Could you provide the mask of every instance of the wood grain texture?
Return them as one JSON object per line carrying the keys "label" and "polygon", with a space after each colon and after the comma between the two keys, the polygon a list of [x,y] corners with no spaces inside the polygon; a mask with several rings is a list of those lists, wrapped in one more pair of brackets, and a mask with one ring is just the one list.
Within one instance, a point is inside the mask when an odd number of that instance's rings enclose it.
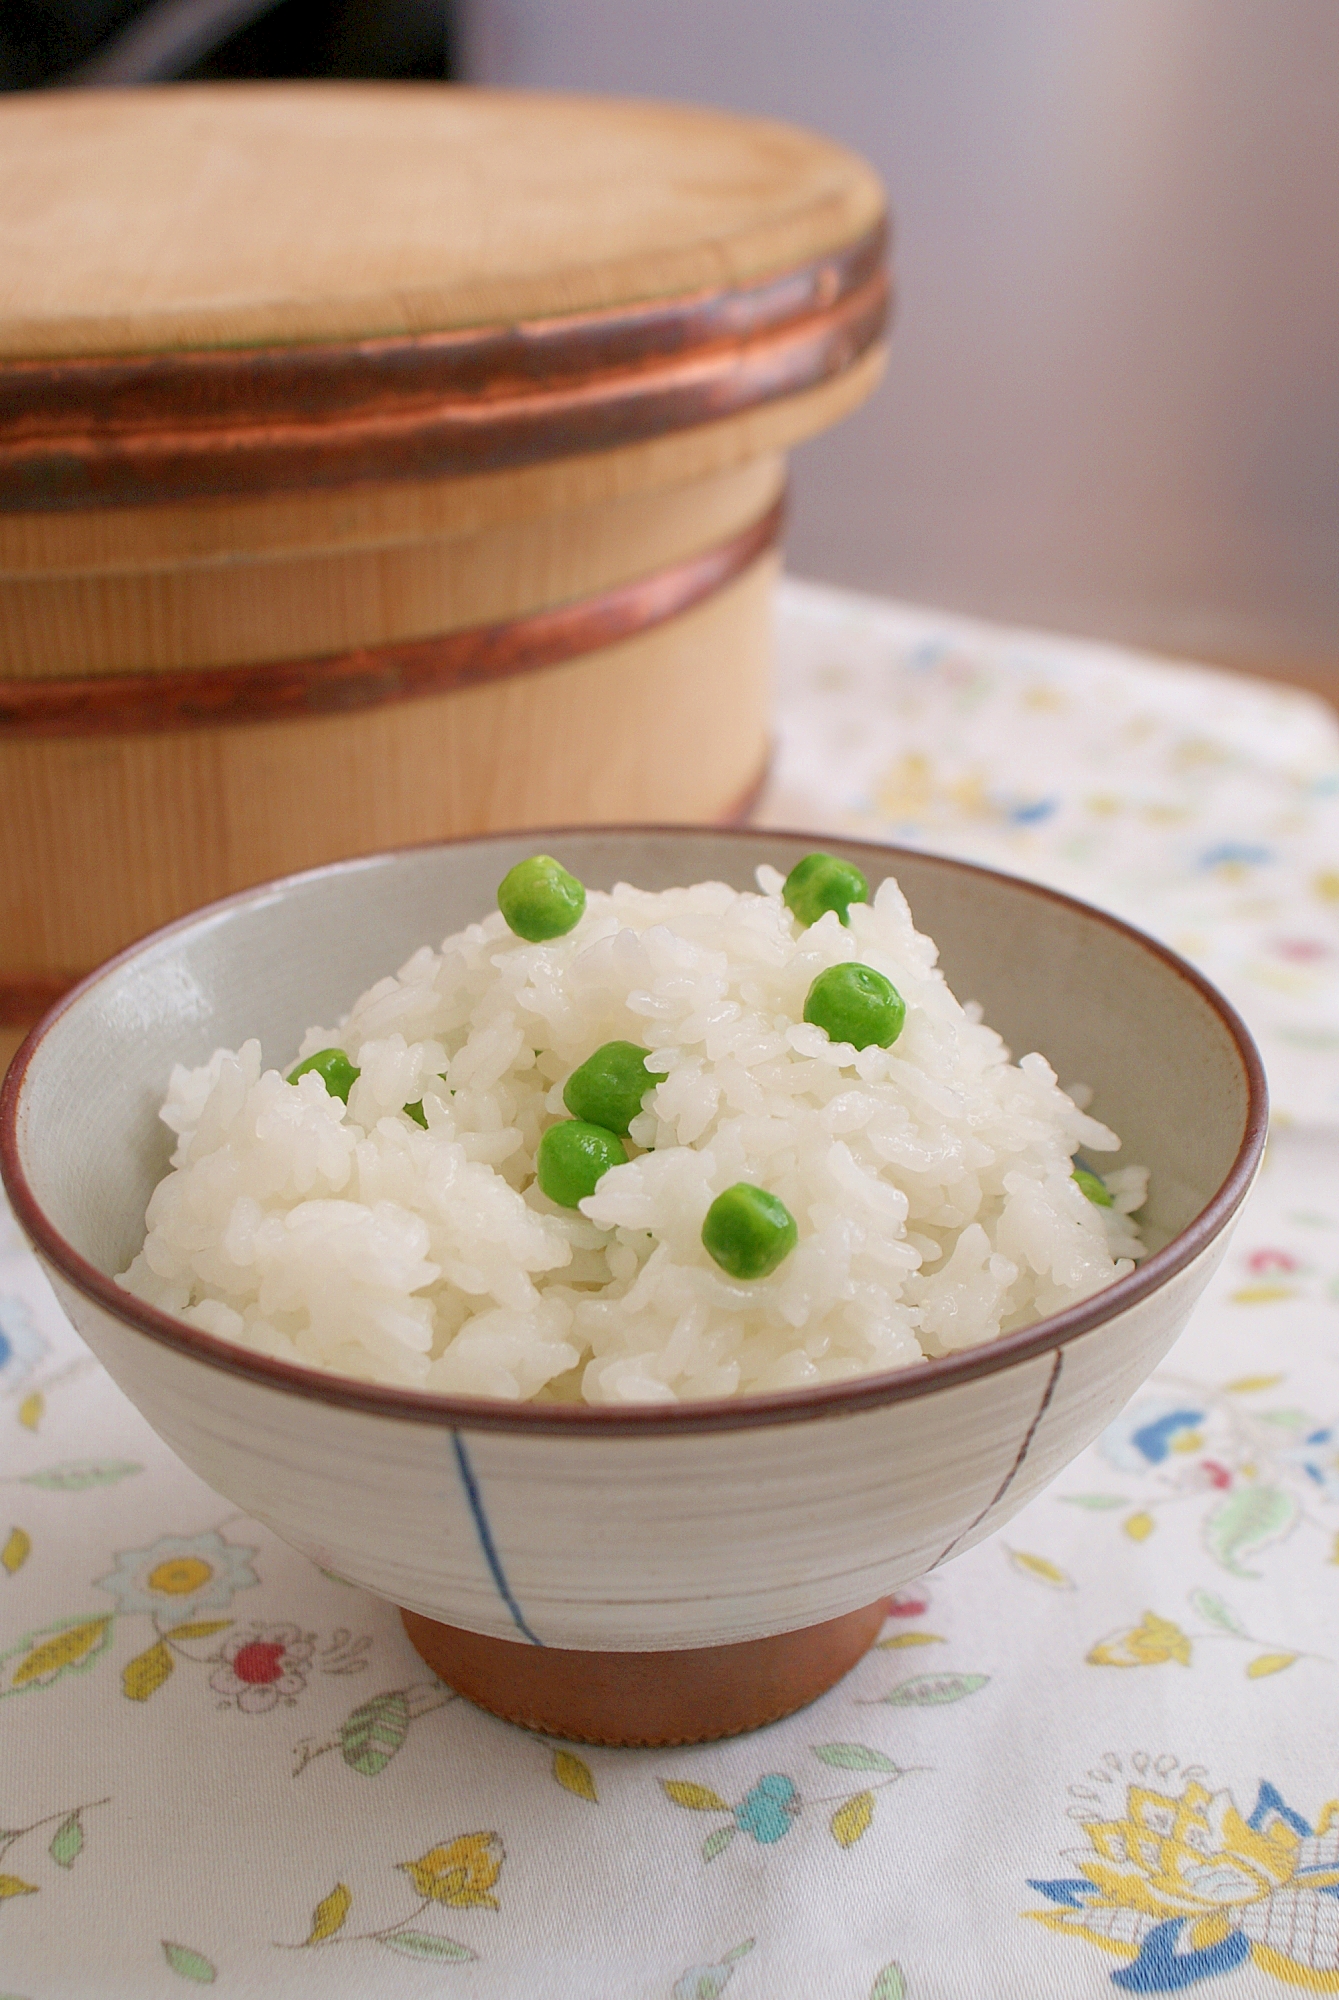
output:
{"label": "wood grain texture", "polygon": [[[93,968],[87,967],[54,972],[24,980],[0,981],[0,1079],[29,1029]],[[747,825],[768,782],[771,761],[768,755],[747,784],[724,807],[714,822],[725,829]]]}
{"label": "wood grain texture", "polygon": [[29,740],[168,732],[236,723],[289,722],[366,710],[538,671],[634,637],[686,612],[740,575],[779,539],[783,509],[779,498],[765,514],[724,542],[609,590],[508,620],[321,656],[201,670],[188,668],[144,673],[0,680],[0,736]]}
{"label": "wood grain texture", "polygon": [[0,981],[48,979],[98,962],[137,935],[237,888],[335,858],[446,835],[516,826],[654,820],[711,822],[731,810],[766,758],[774,555],[764,555],[738,579],[691,610],[638,636],[545,671],[349,715],[321,716],[296,724],[237,723],[154,735],[0,742]]}
{"label": "wood grain texture", "polygon": [[7,194],[0,230],[0,356],[60,357],[392,338],[625,308],[630,303],[721,293],[806,264],[866,234],[883,214],[883,189],[866,163],[833,142],[788,126],[692,107],[431,85],[233,85],[17,96],[0,105],[0,177]]}
{"label": "wood grain texture", "polygon": [[424,537],[327,547],[257,549],[135,565],[0,576],[0,684],[35,678],[162,673],[242,667],[425,639],[476,625],[521,618],[628,583],[710,549],[752,525],[777,502],[784,480],[784,461],[773,453],[692,482]]}

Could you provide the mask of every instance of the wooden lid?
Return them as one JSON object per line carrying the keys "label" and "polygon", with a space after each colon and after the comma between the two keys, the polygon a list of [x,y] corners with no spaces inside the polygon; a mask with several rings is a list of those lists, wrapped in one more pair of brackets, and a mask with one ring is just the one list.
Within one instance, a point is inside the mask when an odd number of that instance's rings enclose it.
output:
{"label": "wooden lid", "polygon": [[[849,365],[878,335],[885,311],[882,190],[871,169],[841,146],[783,125],[688,107],[426,85],[260,85],[38,94],[0,104],[0,505],[25,507],[152,499],[512,464],[653,434],[803,389]],[[440,420],[451,399],[463,404],[447,440]],[[747,380],[729,381],[746,348]]]}

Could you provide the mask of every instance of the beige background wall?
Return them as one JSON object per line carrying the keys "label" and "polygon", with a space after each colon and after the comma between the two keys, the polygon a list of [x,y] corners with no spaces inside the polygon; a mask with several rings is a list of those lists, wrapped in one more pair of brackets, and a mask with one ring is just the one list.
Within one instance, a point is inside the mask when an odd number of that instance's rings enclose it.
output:
{"label": "beige background wall", "polygon": [[466,0],[462,39],[468,72],[476,79],[694,98],[809,122],[866,152],[887,179],[898,221],[901,300],[889,379],[872,407],[798,456],[789,561],[795,571],[951,607],[1288,671],[1339,690],[1339,0]]}

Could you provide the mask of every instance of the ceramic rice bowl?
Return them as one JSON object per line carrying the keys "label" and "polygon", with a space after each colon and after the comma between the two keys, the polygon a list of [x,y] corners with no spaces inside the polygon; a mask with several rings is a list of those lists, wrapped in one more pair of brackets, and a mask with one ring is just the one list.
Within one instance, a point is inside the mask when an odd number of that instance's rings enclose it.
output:
{"label": "ceramic rice bowl", "polygon": [[523,1404],[426,1394],[320,1373],[235,1347],[148,1306],[113,1283],[142,1242],[146,1200],[167,1166],[171,1138],[155,1116],[171,1068],[258,1034],[270,1063],[284,1062],[311,1021],[336,1019],[376,977],[494,906],[497,882],[518,859],[547,846],[593,888],[625,878],[651,890],[714,877],[748,888],[761,861],[787,871],[814,842],[778,833],[638,829],[480,838],[346,862],[246,892],[162,930],[91,975],[28,1038],[0,1094],[0,1152],[10,1198],[76,1328],[156,1431],[212,1486],[323,1567],[401,1606],[413,1643],[451,1685],[512,1721],[595,1742],[690,1742],[763,1724],[813,1698],[851,1666],[878,1633],[884,1597],[999,1528],[1099,1433],[1167,1353],[1218,1262],[1263,1150],[1266,1104],[1259,1059],[1239,1018],[1200,976],[1154,942],[1102,913],[1035,885],[947,859],[855,843],[825,843],[876,882],[895,873],[960,1000],[976,999],[1017,1056],[1039,1048],[1064,1082],[1092,1085],[1092,1112],[1122,1135],[1117,1160],[1152,1170],[1142,1229],[1150,1253],[1133,1272],[1077,1306],[989,1343],[891,1374],[743,1399],[645,1407]]}

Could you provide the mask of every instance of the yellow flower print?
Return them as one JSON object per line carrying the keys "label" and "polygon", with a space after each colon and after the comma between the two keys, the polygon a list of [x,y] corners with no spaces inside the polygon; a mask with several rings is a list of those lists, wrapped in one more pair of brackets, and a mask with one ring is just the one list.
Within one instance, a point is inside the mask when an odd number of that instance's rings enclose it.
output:
{"label": "yellow flower print", "polygon": [[506,1856],[502,1841],[495,1832],[478,1832],[458,1837],[447,1846],[436,1846],[414,1861],[397,1864],[409,1877],[421,1896],[455,1907],[482,1906],[497,1909],[499,1900],[489,1893],[497,1882]]}
{"label": "yellow flower print", "polygon": [[189,1537],[161,1536],[149,1547],[117,1553],[114,1570],[97,1580],[97,1587],[113,1596],[121,1613],[169,1614],[174,1624],[190,1621],[204,1612],[226,1609],[237,1590],[256,1585],[259,1580],[252,1565],[255,1549],[227,1542],[216,1530]]}
{"label": "yellow flower print", "polygon": [[410,1915],[380,1929],[351,1932],[346,1926],[354,1901],[353,1892],[341,1880],[314,1906],[307,1938],[294,1949],[326,1949],[336,1945],[369,1943],[420,1962],[461,1963],[475,1960],[479,1954],[469,1945],[435,1928],[437,1920],[428,1910],[430,1901],[458,1908],[479,1907],[498,1909],[498,1901],[490,1892],[498,1880],[506,1857],[501,1839],[495,1831],[470,1833],[431,1848],[416,1860],[395,1865],[409,1877],[422,1900]]}
{"label": "yellow flower print", "polygon": [[1087,1826],[1095,1855],[1079,1862],[1080,1869],[1100,1892],[1098,1904],[1137,1910],[1155,1918],[1197,1917],[1266,1898],[1292,1879],[1300,1837],[1282,1821],[1275,1821],[1267,1833],[1255,1833],[1240,1817],[1227,1791],[1214,1794],[1192,1781],[1179,1800],[1140,1786],[1129,1786],[1125,1817]]}
{"label": "yellow flower print", "polygon": [[214,1574],[212,1566],[199,1557],[189,1556],[163,1561],[149,1571],[145,1580],[148,1591],[170,1596],[188,1595],[210,1583]]}
{"label": "yellow flower print", "polygon": [[1146,1994],[1176,1991],[1248,1963],[1295,1988],[1314,1993],[1339,1993],[1339,1904],[1329,1892],[1339,1885],[1339,1844],[1332,1806],[1323,1810],[1315,1830],[1267,1783],[1262,1783],[1255,1809],[1244,1819],[1227,1790],[1213,1791],[1186,1772],[1179,1797],[1138,1781],[1127,1785],[1123,1815],[1086,1821],[1089,1848],[1069,1856],[1078,1873],[1030,1883],[1056,1907],[1026,1913],[1049,1929],[1094,1944],[1131,1963],[1111,1976],[1117,1989]]}
{"label": "yellow flower print", "polygon": [[1173,1660],[1188,1666],[1192,1656],[1192,1642],[1178,1625],[1147,1610],[1138,1626],[1112,1634],[1092,1647],[1086,1656],[1087,1662],[1094,1665],[1124,1667],[1161,1664]]}
{"label": "yellow flower print", "polygon": [[879,781],[876,792],[876,807],[883,817],[894,820],[907,820],[925,816],[936,794],[931,764],[921,752],[908,752]]}

